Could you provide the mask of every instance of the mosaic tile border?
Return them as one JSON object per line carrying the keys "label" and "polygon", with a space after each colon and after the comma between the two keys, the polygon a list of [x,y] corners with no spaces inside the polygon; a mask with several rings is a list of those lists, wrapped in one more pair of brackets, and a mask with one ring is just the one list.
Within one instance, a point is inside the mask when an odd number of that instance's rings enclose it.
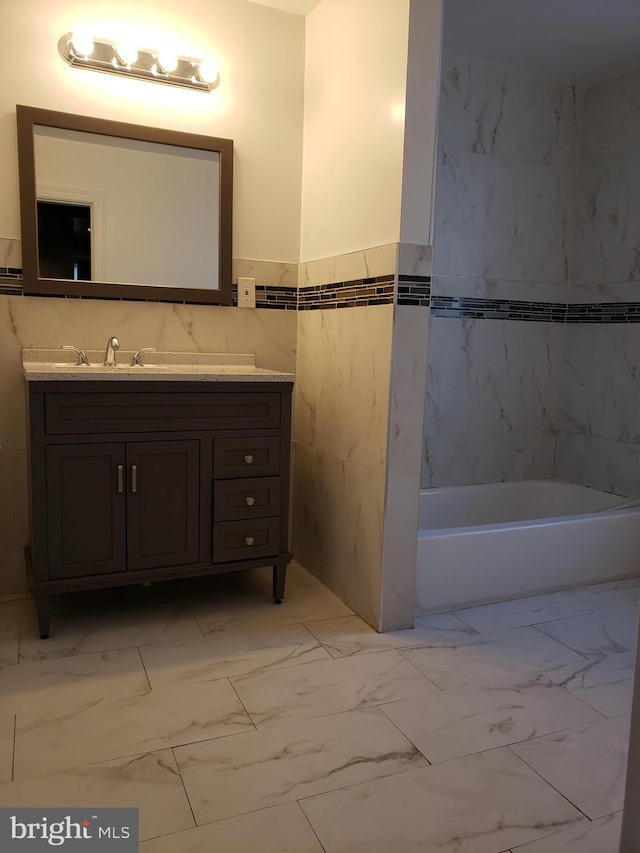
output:
{"label": "mosaic tile border", "polygon": [[491,299],[467,297],[431,296],[431,314],[436,317],[513,320],[520,321],[554,322],[565,323],[567,314],[567,305],[563,303],[539,302],[502,299]]}
{"label": "mosaic tile border", "polygon": [[13,268],[0,267],[0,295],[23,295],[22,278],[22,270]]}
{"label": "mosaic tile border", "polygon": [[318,310],[323,309],[356,307],[370,305],[393,304],[395,296],[395,277],[392,273],[388,275],[298,288],[298,310]]}
{"label": "mosaic tile border", "polygon": [[430,303],[431,276],[424,276],[398,275],[397,305],[411,306],[429,307]]}
{"label": "mosaic tile border", "polygon": [[575,324],[592,323],[640,323],[640,302],[612,303],[576,303],[572,304],[501,299],[490,299],[466,297],[431,296],[431,313],[433,317],[483,319],[495,319]]}
{"label": "mosaic tile border", "polygon": [[[356,307],[369,305],[392,304],[395,298],[396,291],[394,274],[388,275],[299,288],[256,284],[256,308],[278,310],[313,310]],[[402,304],[428,305],[430,278],[403,277],[409,280],[402,285],[411,296],[411,300]],[[0,267],[0,293],[15,295],[22,295],[22,286],[20,275],[4,276]],[[232,285],[232,305],[237,307],[237,283]]]}
{"label": "mosaic tile border", "polygon": [[566,323],[640,323],[640,302],[617,302],[615,303],[576,303],[567,305]]}
{"label": "mosaic tile border", "polygon": [[[280,310],[297,310],[297,289],[288,287],[255,284],[256,294],[256,308],[262,308]],[[236,308],[238,304],[237,293],[237,283],[232,284],[232,305]]]}
{"label": "mosaic tile border", "polygon": [[[368,305],[392,304],[396,300],[399,306],[430,307],[432,316],[442,318],[473,319],[492,319],[576,324],[593,323],[640,323],[640,302],[562,303],[431,295],[431,276],[399,275],[396,282],[393,274],[381,276],[298,288],[256,284],[256,308],[295,311],[358,307]],[[0,267],[0,295],[22,295],[22,270],[17,268]],[[233,284],[233,305],[237,307],[237,284]]]}

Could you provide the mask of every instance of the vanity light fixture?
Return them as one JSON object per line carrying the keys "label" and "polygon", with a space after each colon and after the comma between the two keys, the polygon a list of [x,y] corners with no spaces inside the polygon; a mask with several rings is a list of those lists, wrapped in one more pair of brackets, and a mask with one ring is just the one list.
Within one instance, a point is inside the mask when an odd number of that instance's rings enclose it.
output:
{"label": "vanity light fixture", "polygon": [[137,49],[132,45],[125,42],[117,44],[114,49],[115,56],[112,61],[115,67],[116,63],[119,65],[130,69],[137,61],[139,53]]}
{"label": "vanity light fixture", "polygon": [[70,66],[74,67],[106,72],[134,78],[147,80],[209,92],[219,86],[220,76],[217,68],[211,60],[190,58],[164,52],[136,48],[128,44],[109,41],[78,32],[68,33],[59,39],[58,48],[62,57]]}

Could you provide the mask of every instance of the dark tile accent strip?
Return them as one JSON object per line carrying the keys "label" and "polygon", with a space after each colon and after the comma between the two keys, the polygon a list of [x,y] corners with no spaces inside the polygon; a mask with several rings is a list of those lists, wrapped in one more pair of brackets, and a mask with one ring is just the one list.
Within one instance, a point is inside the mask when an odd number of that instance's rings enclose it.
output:
{"label": "dark tile accent strip", "polygon": [[13,279],[10,277],[6,277],[0,274],[0,295],[16,295],[20,296],[23,295],[22,281],[17,277]]}
{"label": "dark tile accent strip", "polygon": [[432,316],[453,318],[492,319],[564,323],[566,319],[567,309],[566,304],[500,299],[489,299],[465,297],[431,296],[431,310]]}
{"label": "dark tile accent strip", "polygon": [[431,316],[481,319],[498,319],[576,324],[593,323],[640,323],[640,302],[608,303],[586,303],[574,304],[534,302],[463,297],[431,296]]}
{"label": "dark tile accent strip", "polygon": [[298,289],[298,310],[313,310],[335,308],[357,307],[369,305],[393,304],[395,296],[394,275],[388,275],[327,284],[302,287]]}
{"label": "dark tile accent strip", "polygon": [[407,306],[429,307],[430,301],[431,276],[401,276],[398,277],[398,283],[397,304]]}
{"label": "dark tile accent strip", "polygon": [[[260,285],[256,283],[256,308],[263,308],[281,310],[296,310],[297,306],[297,289],[278,286]],[[237,295],[237,283],[232,284],[232,302],[233,306],[237,306],[238,302]]]}
{"label": "dark tile accent strip", "polygon": [[621,302],[619,303],[591,303],[569,304],[567,308],[566,323],[640,323],[640,302]]}
{"label": "dark tile accent strip", "polygon": [[[431,276],[398,275],[397,294],[393,274],[389,275],[299,288],[300,289],[256,284],[256,307],[277,310],[311,310],[356,307],[367,305],[392,304],[396,297],[398,305],[422,307],[431,307],[431,316],[446,318],[495,319],[577,324],[594,323],[640,323],[640,302],[598,303],[578,303],[572,304],[468,297],[430,296]],[[0,295],[23,295],[22,270],[18,268],[0,267]],[[233,305],[237,307],[237,285],[233,284]]]}
{"label": "dark tile accent strip", "polygon": [[0,266],[0,295],[12,296],[17,295],[19,296],[23,295],[22,274],[22,269],[18,268],[4,267]]}

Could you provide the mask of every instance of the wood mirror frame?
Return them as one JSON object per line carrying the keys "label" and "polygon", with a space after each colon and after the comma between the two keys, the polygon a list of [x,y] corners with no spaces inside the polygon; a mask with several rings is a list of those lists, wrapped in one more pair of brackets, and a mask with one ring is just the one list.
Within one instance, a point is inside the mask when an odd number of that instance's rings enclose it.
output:
{"label": "wood mirror frame", "polygon": [[[130,124],[18,105],[16,109],[17,120],[23,271],[23,290],[26,295],[48,295],[127,299],[232,305],[232,208],[233,186],[233,140]],[[213,289],[160,285],[45,278],[39,276],[36,181],[34,130],[40,126],[207,151],[219,154],[219,219],[218,250],[219,254],[218,289]]]}

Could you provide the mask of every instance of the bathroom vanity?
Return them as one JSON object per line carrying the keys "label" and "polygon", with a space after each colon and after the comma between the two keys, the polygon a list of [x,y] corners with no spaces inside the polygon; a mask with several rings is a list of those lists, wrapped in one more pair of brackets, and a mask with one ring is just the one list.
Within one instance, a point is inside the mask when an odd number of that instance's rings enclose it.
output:
{"label": "bathroom vanity", "polygon": [[[273,566],[273,595],[277,604],[283,599],[286,567],[291,558],[288,546],[291,394],[294,375],[256,368],[253,356],[153,353],[147,366],[129,366],[128,353],[121,353],[119,366],[77,365],[63,361],[73,356],[61,352],[25,350],[22,358],[28,398],[31,545],[27,546],[28,581],[36,602],[41,637],[49,636],[49,598],[51,594],[221,573],[269,565]],[[89,361],[103,361],[100,353],[89,354]]]}

